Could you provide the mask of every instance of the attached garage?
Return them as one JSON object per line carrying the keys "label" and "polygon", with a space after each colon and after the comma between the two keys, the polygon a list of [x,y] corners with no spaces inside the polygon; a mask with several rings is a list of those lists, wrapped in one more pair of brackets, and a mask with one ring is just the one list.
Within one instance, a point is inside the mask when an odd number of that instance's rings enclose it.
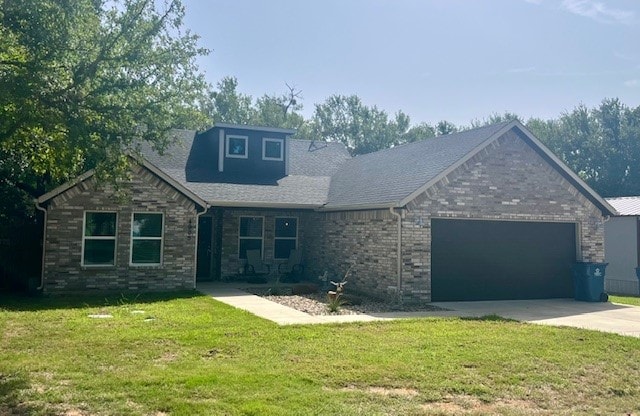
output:
{"label": "attached garage", "polygon": [[431,219],[432,246],[432,301],[456,301],[554,298],[573,297],[571,265],[576,262],[576,224],[571,223],[469,220],[445,219]]}

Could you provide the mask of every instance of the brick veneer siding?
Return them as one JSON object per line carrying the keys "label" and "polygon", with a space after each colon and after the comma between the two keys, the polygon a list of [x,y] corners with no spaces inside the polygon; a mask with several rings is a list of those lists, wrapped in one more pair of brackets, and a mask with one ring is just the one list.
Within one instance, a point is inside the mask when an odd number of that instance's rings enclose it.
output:
{"label": "brick veneer siding", "polygon": [[[167,291],[194,288],[195,258],[195,229],[197,209],[195,203],[143,167],[133,166],[132,171],[132,181],[126,185],[130,191],[130,199],[122,203],[115,198],[111,187],[107,185],[100,189],[96,189],[95,179],[91,178],[71,188],[49,201],[47,219],[47,235],[45,243],[44,291],[50,293],[130,292]],[[104,211],[117,212],[116,265],[112,267],[81,266],[84,211]],[[133,212],[164,212],[163,262],[161,266],[130,266],[131,222]]]}
{"label": "brick veneer siding", "polygon": [[332,281],[340,280],[352,265],[346,290],[365,293],[379,297],[395,296],[395,289],[397,285],[397,221],[388,210],[372,210],[370,211],[356,211],[313,213],[308,213],[307,248],[304,252],[307,266],[307,276],[314,279],[327,271]]}
{"label": "brick veneer siding", "polygon": [[[508,132],[412,201],[403,209],[402,232],[402,296],[405,301],[431,301],[431,295],[431,218],[479,219],[554,222],[573,222],[577,224],[581,261],[604,261],[604,220],[600,211],[515,133]],[[307,231],[307,243],[310,249],[306,256],[310,274],[315,275],[327,270],[337,277],[355,262],[354,275],[350,279],[349,287],[383,297],[394,296],[397,292],[396,252],[397,236],[397,220],[386,210],[318,213],[310,214],[319,217]]]}
{"label": "brick veneer siding", "polygon": [[225,208],[222,213],[222,236],[221,259],[221,275],[223,280],[231,278],[238,275],[239,271],[244,267],[246,261],[239,258],[239,225],[241,216],[249,216],[264,217],[263,224],[263,258],[265,263],[270,265],[273,275],[275,275],[279,264],[287,260],[275,259],[274,258],[275,217],[294,217],[298,218],[298,238],[297,243],[299,249],[303,249],[306,245],[305,236],[305,229],[307,226],[305,219],[305,211],[297,210],[254,209],[233,209]]}

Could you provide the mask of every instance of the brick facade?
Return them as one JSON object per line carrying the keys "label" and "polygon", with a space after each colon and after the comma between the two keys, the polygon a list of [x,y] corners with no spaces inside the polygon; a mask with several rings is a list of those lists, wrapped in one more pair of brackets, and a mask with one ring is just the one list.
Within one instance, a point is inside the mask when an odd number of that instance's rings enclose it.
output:
{"label": "brick facade", "polygon": [[307,224],[304,218],[304,211],[296,210],[273,210],[251,209],[224,209],[222,215],[221,275],[224,280],[238,274],[245,264],[245,260],[239,258],[239,231],[240,217],[244,216],[249,217],[255,216],[264,218],[263,223],[263,261],[270,265],[273,275],[277,272],[278,265],[286,260],[274,259],[275,217],[293,217],[298,218],[298,235],[297,244],[300,249],[306,246],[305,237],[305,228]]}
{"label": "brick facade", "polygon": [[[400,290],[405,301],[431,301],[430,275],[431,271],[431,218],[479,219],[554,222],[571,222],[577,224],[579,243],[579,261],[604,261],[604,220],[600,211],[536,152],[513,132],[509,132],[486,148],[417,197],[403,210],[402,231],[402,280]],[[355,264],[351,287],[383,297],[396,296],[398,291],[396,266],[397,220],[387,211],[351,211],[345,212],[319,213],[313,232],[309,231],[307,240],[311,248],[306,255],[310,273],[315,274],[327,270],[335,274],[343,273],[350,264]]]}
{"label": "brick facade", "polygon": [[[133,165],[132,180],[124,186],[128,188],[130,196],[127,201],[118,201],[109,185],[97,190],[95,180],[91,178],[80,183],[50,200],[47,215],[43,289],[45,293],[135,292],[194,289],[197,209],[196,204],[165,182],[143,167]],[[116,251],[115,266],[81,266],[83,225],[85,211],[117,212]],[[161,266],[130,266],[132,212],[160,212],[164,214],[164,237],[162,253],[163,260]]]}
{"label": "brick facade", "polygon": [[[263,247],[264,261],[271,265],[274,275],[281,260],[274,260],[275,217],[298,217],[298,248],[302,251],[308,279],[314,280],[326,270],[332,279],[340,279],[351,265],[348,289],[356,292],[365,292],[374,296],[423,302],[431,300],[431,218],[556,222],[577,223],[578,260],[604,261],[604,224],[602,215],[598,208],[514,132],[510,131],[419,195],[401,210],[401,281],[399,285],[397,270],[398,220],[389,210],[326,212],[296,210],[216,208],[209,213],[220,224],[219,247],[214,245],[213,251],[219,254],[221,277],[225,279],[238,274],[246,261],[239,259],[239,225],[241,216],[264,216]],[[132,199],[125,203],[118,203],[108,188],[96,192],[93,180],[89,179],[53,198],[48,207],[44,288],[46,292],[132,291],[174,290],[194,287],[197,211],[195,203],[144,168],[135,166],[130,187]],[[116,267],[82,267],[81,263],[83,215],[86,210],[118,212]],[[160,267],[129,266],[131,217],[134,212],[161,212],[165,213],[163,263]]]}

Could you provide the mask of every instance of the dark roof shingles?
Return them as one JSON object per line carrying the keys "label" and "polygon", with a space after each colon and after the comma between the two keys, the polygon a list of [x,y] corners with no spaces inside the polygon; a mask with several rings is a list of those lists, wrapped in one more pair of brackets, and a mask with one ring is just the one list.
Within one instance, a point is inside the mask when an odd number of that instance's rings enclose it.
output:
{"label": "dark roof shingles", "polygon": [[510,122],[506,122],[411,143],[355,157],[343,165],[332,178],[328,199],[326,208],[354,206],[380,205],[391,206],[405,198],[462,158],[482,143],[504,128]]}
{"label": "dark roof shingles", "polygon": [[289,140],[289,175],[271,185],[205,182],[191,182],[186,179],[190,175],[187,169],[192,144],[196,135],[196,131],[176,130],[174,134],[175,142],[160,156],[148,146],[143,146],[142,153],[148,161],[172,177],[185,187],[211,204],[222,203],[236,205],[248,204],[255,205],[263,204],[271,206],[286,205],[308,206],[313,209],[325,203],[329,190],[330,178],[350,156],[344,146],[339,143],[322,143],[310,148],[311,141],[293,139]]}

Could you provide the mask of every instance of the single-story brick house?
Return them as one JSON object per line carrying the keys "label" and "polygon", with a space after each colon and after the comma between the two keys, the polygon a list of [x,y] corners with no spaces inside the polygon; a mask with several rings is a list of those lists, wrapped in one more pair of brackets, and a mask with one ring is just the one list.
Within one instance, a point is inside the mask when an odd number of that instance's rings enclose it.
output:
{"label": "single-story brick house", "polygon": [[147,148],[132,173],[131,201],[122,203],[113,198],[109,187],[96,189],[91,171],[37,199],[39,207],[46,210],[43,286],[44,292],[137,291],[193,288],[199,280],[220,280],[238,273],[249,249],[259,250],[265,262],[274,266],[284,261],[293,247],[303,252],[306,277],[313,278],[326,271],[338,277],[352,264],[349,288],[382,297],[397,296],[407,301],[570,297],[573,291],[570,267],[576,261],[604,261],[604,220],[616,211],[545,147],[518,121],[488,126],[408,144],[352,158],[343,145],[292,139],[293,130],[224,124],[218,124],[206,132],[180,131],[174,145],[162,157]]}
{"label": "single-story brick house", "polygon": [[637,271],[640,266],[640,196],[628,196],[630,197],[609,198],[605,199],[617,210],[618,215],[610,218],[605,224],[605,257],[608,264],[605,276],[605,288],[609,293],[640,295],[640,275]]}

